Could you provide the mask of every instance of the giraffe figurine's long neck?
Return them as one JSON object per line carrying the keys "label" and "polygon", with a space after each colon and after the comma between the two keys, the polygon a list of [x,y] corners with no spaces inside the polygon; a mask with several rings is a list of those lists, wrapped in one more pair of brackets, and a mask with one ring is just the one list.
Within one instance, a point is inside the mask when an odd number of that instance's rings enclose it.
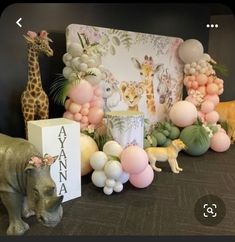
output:
{"label": "giraffe figurine's long neck", "polygon": [[38,52],[34,50],[32,46],[29,46],[28,49],[28,80],[26,88],[26,90],[30,92],[33,96],[38,95],[39,95],[42,89],[41,77],[40,72],[39,65],[39,61]]}

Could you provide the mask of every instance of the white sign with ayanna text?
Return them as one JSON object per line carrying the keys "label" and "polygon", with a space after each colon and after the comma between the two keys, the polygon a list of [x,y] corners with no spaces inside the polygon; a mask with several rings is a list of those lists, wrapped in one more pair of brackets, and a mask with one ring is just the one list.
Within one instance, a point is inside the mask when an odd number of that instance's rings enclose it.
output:
{"label": "white sign with ayanna text", "polygon": [[31,121],[28,122],[28,141],[35,145],[39,152],[43,155],[47,153],[53,156],[59,155],[56,161],[51,167],[51,174],[52,178],[55,182],[57,187],[57,194],[64,196],[63,202],[76,198],[81,196],[81,183],[80,138],[80,124],[74,121],[63,118],[52,119]]}

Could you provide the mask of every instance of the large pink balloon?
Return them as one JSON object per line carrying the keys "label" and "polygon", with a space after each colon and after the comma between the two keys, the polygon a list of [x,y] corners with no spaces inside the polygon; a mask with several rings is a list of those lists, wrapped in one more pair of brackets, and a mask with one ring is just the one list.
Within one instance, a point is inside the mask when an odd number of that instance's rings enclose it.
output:
{"label": "large pink balloon", "polygon": [[214,110],[214,103],[211,101],[208,100],[204,101],[201,105],[201,112],[206,113],[208,113]]}
{"label": "large pink balloon", "polygon": [[72,85],[69,91],[68,95],[75,103],[79,104],[83,104],[91,101],[93,97],[93,89],[90,83],[84,80],[83,80],[77,85]]}
{"label": "large pink balloon", "polygon": [[123,151],[121,154],[121,163],[124,170],[125,171],[131,174],[136,174],[141,172],[147,167],[148,163],[148,157],[146,153],[143,149],[138,146],[137,146],[132,145],[123,150]]}
{"label": "large pink balloon", "polygon": [[217,152],[223,152],[229,149],[231,143],[230,139],[226,133],[222,132],[218,132],[214,134],[211,139],[211,143],[210,145],[211,149]]}
{"label": "large pink balloon", "polygon": [[205,119],[208,123],[212,124],[216,124],[217,123],[219,119],[219,114],[215,111],[211,111],[213,112],[210,112],[205,115]]}
{"label": "large pink balloon", "polygon": [[154,173],[153,170],[150,165],[146,165],[148,166],[141,172],[137,174],[131,174],[129,180],[132,185],[138,188],[144,188],[148,186],[152,183],[154,177]]}
{"label": "large pink balloon", "polygon": [[196,108],[195,105],[190,102],[186,101],[180,101],[176,103],[175,103],[171,109],[169,115],[172,122],[177,126],[181,127],[185,127],[191,125],[196,121],[198,113]]}
{"label": "large pink balloon", "polygon": [[206,95],[204,98],[204,100],[208,100],[213,102],[215,106],[218,104],[220,100],[219,99],[218,95]]}
{"label": "large pink balloon", "polygon": [[93,107],[89,109],[88,118],[88,119],[91,124],[97,124],[101,122],[104,114],[103,109],[97,107]]}

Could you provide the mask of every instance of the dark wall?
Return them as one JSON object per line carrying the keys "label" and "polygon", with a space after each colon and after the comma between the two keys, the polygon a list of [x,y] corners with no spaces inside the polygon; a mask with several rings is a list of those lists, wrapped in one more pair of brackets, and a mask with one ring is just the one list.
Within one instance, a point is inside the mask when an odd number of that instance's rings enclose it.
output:
{"label": "dark wall", "polygon": [[[72,23],[83,24],[141,32],[163,35],[179,37],[183,39],[195,38],[201,41],[206,52],[208,47],[208,30],[205,26],[210,22],[210,16],[216,13],[231,14],[230,10],[225,6],[217,4],[197,4],[107,4],[82,3],[78,4],[17,4],[9,6],[3,13],[0,20],[1,41],[0,52],[0,132],[14,136],[24,136],[24,125],[20,103],[20,96],[26,84],[27,78],[27,51],[26,44],[22,36],[28,30],[39,31],[43,29],[47,30],[54,41],[52,45],[55,55],[50,58],[44,56],[40,58],[42,79],[45,91],[49,94],[49,88],[58,73],[61,73],[63,67],[62,56],[65,52],[65,30],[68,25]],[[55,104],[50,97],[50,118],[57,117],[61,117],[64,108]],[[22,28],[19,28],[15,23],[19,17],[22,17]]]}

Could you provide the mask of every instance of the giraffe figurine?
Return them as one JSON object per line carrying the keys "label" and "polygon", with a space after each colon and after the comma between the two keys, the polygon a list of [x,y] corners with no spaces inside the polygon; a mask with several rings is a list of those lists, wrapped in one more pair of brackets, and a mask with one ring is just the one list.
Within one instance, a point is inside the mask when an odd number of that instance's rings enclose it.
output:
{"label": "giraffe figurine", "polygon": [[28,47],[28,81],[26,87],[21,96],[21,104],[25,125],[26,134],[26,138],[28,137],[27,130],[27,122],[31,120],[42,119],[47,119],[49,116],[49,102],[48,97],[44,90],[43,91],[39,66],[39,54],[42,53],[46,54],[48,56],[53,56],[53,51],[50,47],[48,43],[53,41],[48,37],[48,33],[43,30],[38,34],[29,30],[26,35],[24,35],[25,40],[26,39]]}
{"label": "giraffe figurine", "polygon": [[144,60],[142,63],[137,59],[133,57],[131,59],[135,67],[140,71],[141,81],[144,85],[144,87],[146,94],[146,103],[148,112],[152,114],[156,113],[156,109],[154,97],[154,90],[153,81],[155,73],[159,71],[162,64],[156,66],[153,61],[152,57],[150,56],[145,55]]}

